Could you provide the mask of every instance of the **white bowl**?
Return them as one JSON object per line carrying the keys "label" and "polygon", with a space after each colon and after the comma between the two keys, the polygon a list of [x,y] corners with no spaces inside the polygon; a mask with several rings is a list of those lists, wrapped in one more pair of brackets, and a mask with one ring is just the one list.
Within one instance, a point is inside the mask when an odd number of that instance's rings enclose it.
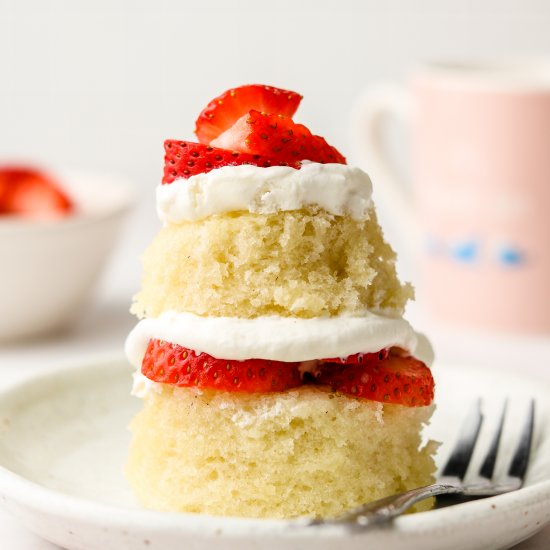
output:
{"label": "white bowl", "polygon": [[89,296],[113,245],[122,220],[133,202],[130,186],[119,179],[86,173],[49,171],[60,183],[75,203],[75,213],[59,220],[49,221],[35,221],[13,216],[0,217],[0,340],[4,341],[43,334],[66,326],[77,316]]}

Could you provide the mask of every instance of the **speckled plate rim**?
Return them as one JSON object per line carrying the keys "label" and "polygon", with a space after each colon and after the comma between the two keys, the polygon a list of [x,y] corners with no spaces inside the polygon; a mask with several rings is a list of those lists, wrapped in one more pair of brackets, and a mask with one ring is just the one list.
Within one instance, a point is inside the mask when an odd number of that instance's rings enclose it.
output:
{"label": "speckled plate rim", "polygon": [[[130,527],[152,535],[158,533],[187,536],[237,538],[249,537],[308,538],[326,537],[339,539],[346,537],[368,537],[373,534],[382,533],[401,536],[426,534],[441,537],[467,525],[483,525],[489,516],[499,511],[498,516],[503,519],[512,514],[517,516],[519,508],[526,516],[530,513],[541,518],[525,537],[530,536],[550,522],[550,479],[540,481],[515,492],[435,510],[400,517],[389,526],[369,529],[358,532],[339,526],[308,526],[304,520],[270,520],[159,512],[142,509],[123,508],[65,494],[45,487],[23,477],[0,465],[0,497],[2,505],[20,517],[23,509],[40,514],[62,518],[69,526],[72,522],[85,520],[87,524],[108,525],[115,529],[125,529]],[[90,368],[100,377],[102,369],[112,371],[114,363],[127,364],[120,356],[108,359],[102,358],[91,363],[79,361],[80,365],[55,369],[0,391],[0,403],[19,395],[31,386],[40,385],[58,378],[77,380],[89,374]],[[550,394],[550,384],[529,377],[528,382],[537,385],[539,394],[542,388]],[[509,375],[503,375],[508,379],[525,384],[525,380]],[[550,425],[544,433],[550,438]],[[445,370],[455,367],[446,366]]]}

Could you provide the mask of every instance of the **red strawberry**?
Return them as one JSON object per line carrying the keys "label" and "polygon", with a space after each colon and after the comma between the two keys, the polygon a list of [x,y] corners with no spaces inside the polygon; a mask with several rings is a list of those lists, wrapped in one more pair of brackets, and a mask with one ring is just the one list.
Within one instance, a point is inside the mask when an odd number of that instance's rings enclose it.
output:
{"label": "red strawberry", "polygon": [[302,380],[299,369],[300,364],[256,359],[241,361],[218,359],[204,353],[199,353],[178,345],[154,339],[149,342],[142,364],[142,374],[156,382],[185,387],[192,386],[226,391],[247,392],[265,392],[282,391],[305,384],[330,386],[332,390],[370,400],[407,406],[427,406],[434,400],[434,381],[430,371],[422,362],[396,349],[382,350],[378,353],[356,354],[344,359],[322,360],[316,370],[313,377],[306,377]]}
{"label": "red strawberry", "polygon": [[396,355],[392,354],[381,360],[375,356],[362,364],[341,365],[328,363],[320,367],[316,374],[316,382],[330,386],[333,390],[359,397],[386,403],[391,403],[409,406],[427,406],[433,401],[434,393],[434,382],[430,369],[422,362],[409,356]]}
{"label": "red strawberry", "polygon": [[328,363],[348,365],[359,365],[365,363],[369,363],[377,359],[382,360],[386,359],[389,355],[390,351],[389,348],[387,348],[375,353],[360,353],[344,357],[330,358],[321,360],[322,363]]}
{"label": "red strawberry", "polygon": [[196,122],[196,134],[200,143],[208,144],[220,134],[229,128],[243,115],[252,109],[273,114],[280,114],[290,117],[295,113],[303,97],[294,92],[263,85],[253,84],[255,85],[246,85],[229,90],[212,100],[199,116]]}
{"label": "red strawberry", "polygon": [[155,382],[166,383],[184,387],[191,386],[228,391],[243,392],[272,392],[283,391],[301,384],[300,374],[298,370],[298,363],[287,363],[257,359],[252,359],[241,361],[218,359],[204,353],[198,353],[184,347],[158,340],[152,339],[149,343],[142,364],[142,374]]}
{"label": "red strawberry", "polygon": [[217,168],[230,165],[239,165],[248,164],[263,167],[278,165],[288,165],[296,168],[300,168],[300,162],[295,160],[291,162],[283,162],[275,158],[257,154],[246,153],[214,147],[198,143],[173,140],[166,140],[164,145],[165,149],[165,162],[163,184],[169,184],[178,178],[187,178],[200,173],[205,173]]}
{"label": "red strawberry", "polygon": [[234,125],[212,142],[213,145],[246,153],[251,153],[274,157],[282,161],[289,162],[300,160],[308,160],[321,163],[338,163],[345,164],[346,160],[336,149],[328,144],[322,137],[312,135],[308,128],[301,124],[296,124],[292,120],[281,115],[261,113],[255,110],[250,110],[247,114],[243,115]]}
{"label": "red strawberry", "polygon": [[12,214],[37,219],[55,219],[67,215],[73,208],[71,201],[53,180],[41,172],[32,169],[15,167],[0,169],[0,214]]}
{"label": "red strawberry", "polygon": [[8,192],[10,186],[8,177],[6,177],[5,172],[0,171],[0,214],[5,213],[5,204],[7,200]]}

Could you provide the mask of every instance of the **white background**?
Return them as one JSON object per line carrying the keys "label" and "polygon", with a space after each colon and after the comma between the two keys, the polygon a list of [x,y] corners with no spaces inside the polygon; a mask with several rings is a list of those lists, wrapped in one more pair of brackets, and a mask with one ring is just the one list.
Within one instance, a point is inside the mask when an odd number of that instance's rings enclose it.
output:
{"label": "white background", "polygon": [[[259,0],[159,1],[127,0],[0,0],[0,160],[23,159],[45,164],[120,174],[134,183],[139,201],[102,281],[95,305],[87,311],[73,333],[47,341],[0,349],[0,365],[11,368],[17,364],[38,366],[46,353],[50,361],[108,348],[119,349],[132,321],[124,311],[139,282],[138,255],[159,227],[154,210],[154,189],[161,177],[163,162],[162,142],[166,137],[191,139],[196,117],[210,99],[229,87],[251,82],[271,84],[300,92],[304,97],[297,119],[338,147],[353,162],[350,134],[352,105],[367,86],[386,80],[402,82],[410,69],[423,60],[550,54],[550,2],[543,0],[304,0],[263,2]],[[502,341],[471,335],[469,352],[463,340],[435,335],[441,357],[462,361],[476,348],[475,361],[496,366],[493,352]],[[36,550],[48,547],[0,514],[0,539],[7,550]],[[531,357],[549,356],[548,342],[520,342],[506,354],[511,369],[529,347]],[[548,532],[524,548],[544,549]],[[538,365],[539,373],[550,376],[550,368]]]}

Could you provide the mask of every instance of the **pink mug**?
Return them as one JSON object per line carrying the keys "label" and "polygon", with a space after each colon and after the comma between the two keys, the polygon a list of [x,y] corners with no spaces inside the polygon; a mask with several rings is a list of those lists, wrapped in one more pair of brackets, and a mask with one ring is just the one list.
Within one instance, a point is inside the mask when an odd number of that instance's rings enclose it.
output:
{"label": "pink mug", "polygon": [[[394,88],[379,88],[368,92],[359,105],[356,121],[360,134],[364,162],[374,181],[376,190],[391,207],[414,248],[418,272],[419,299],[434,319],[470,327],[529,333],[550,334],[550,63],[443,64],[427,66],[413,74],[408,92]],[[404,185],[396,170],[384,133],[395,118],[403,120],[410,130],[412,185]]]}

